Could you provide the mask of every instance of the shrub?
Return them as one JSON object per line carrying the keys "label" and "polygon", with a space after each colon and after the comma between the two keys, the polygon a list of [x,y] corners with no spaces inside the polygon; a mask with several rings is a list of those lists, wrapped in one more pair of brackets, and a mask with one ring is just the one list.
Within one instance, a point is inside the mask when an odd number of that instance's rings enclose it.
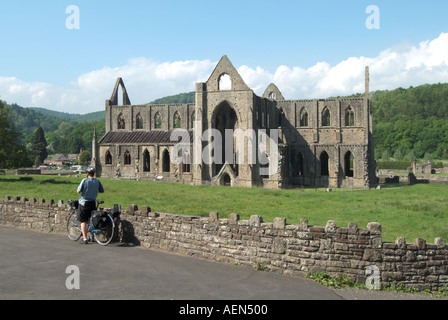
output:
{"label": "shrub", "polygon": [[377,165],[378,169],[388,169],[403,170],[407,170],[412,164],[411,162],[407,161],[377,161]]}

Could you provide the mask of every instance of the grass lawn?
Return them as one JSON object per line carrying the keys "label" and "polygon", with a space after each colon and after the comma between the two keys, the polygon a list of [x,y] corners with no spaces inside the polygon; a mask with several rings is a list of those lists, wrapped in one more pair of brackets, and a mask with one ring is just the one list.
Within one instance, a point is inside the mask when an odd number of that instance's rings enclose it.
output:
{"label": "grass lawn", "polygon": [[[298,224],[302,218],[308,219],[310,225],[325,226],[328,220],[335,220],[338,227],[346,227],[349,222],[354,222],[364,229],[370,221],[382,223],[383,241],[394,242],[397,237],[405,237],[409,243],[418,238],[422,238],[433,244],[435,237],[441,237],[448,241],[448,186],[427,184],[399,187],[384,187],[380,190],[334,190],[326,193],[325,189],[289,190],[277,190],[199,186],[192,186],[173,183],[132,181],[101,179],[107,192],[99,197],[105,201],[105,207],[111,207],[116,203],[127,209],[131,204],[150,206],[153,211],[185,215],[206,216],[213,211],[219,212],[221,218],[227,218],[230,213],[238,213],[241,219],[248,219],[252,215],[261,215],[265,222],[271,222],[277,217],[287,218],[287,224]],[[2,175],[0,179],[0,197],[4,199],[5,195],[40,199],[39,198],[69,201],[78,197],[75,190],[83,177],[33,176],[16,176]]]}

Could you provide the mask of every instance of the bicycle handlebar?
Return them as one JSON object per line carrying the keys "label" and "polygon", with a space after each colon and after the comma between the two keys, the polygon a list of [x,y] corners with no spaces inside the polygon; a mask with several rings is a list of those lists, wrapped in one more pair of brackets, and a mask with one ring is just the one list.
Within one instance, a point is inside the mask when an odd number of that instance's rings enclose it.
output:
{"label": "bicycle handlebar", "polygon": [[[70,207],[71,210],[77,210],[79,205],[79,201],[77,200],[69,200],[68,203]],[[113,215],[120,215],[121,213],[121,206],[116,204],[115,204],[113,209],[111,210],[110,210]],[[98,208],[100,204],[104,204],[105,202],[101,200],[102,201],[95,201],[97,202],[97,206]]]}

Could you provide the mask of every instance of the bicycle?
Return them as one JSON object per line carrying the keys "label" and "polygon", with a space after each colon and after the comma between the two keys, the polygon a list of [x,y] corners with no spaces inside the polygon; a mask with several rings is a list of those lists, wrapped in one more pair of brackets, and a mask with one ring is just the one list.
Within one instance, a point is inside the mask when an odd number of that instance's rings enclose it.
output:
{"label": "bicycle", "polygon": [[[114,205],[114,209],[109,209],[104,212],[104,208],[99,208],[99,205],[104,203],[104,201],[97,201],[97,210],[92,212],[92,216],[88,223],[88,231],[99,245],[105,246],[109,244],[112,240],[115,232],[115,228],[121,213],[121,209],[119,205]],[[70,200],[68,203],[72,211],[69,215],[67,221],[67,234],[70,240],[77,241],[82,237],[81,223],[78,218],[77,209],[78,211],[79,202],[75,200]]]}

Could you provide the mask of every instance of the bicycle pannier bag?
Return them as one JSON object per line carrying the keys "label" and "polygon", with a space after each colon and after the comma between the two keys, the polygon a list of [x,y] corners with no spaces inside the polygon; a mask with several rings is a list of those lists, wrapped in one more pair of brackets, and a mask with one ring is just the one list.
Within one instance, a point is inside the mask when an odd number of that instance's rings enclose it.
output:
{"label": "bicycle pannier bag", "polygon": [[104,228],[107,222],[107,213],[99,211],[94,211],[92,214],[92,224],[95,229],[99,229]]}

